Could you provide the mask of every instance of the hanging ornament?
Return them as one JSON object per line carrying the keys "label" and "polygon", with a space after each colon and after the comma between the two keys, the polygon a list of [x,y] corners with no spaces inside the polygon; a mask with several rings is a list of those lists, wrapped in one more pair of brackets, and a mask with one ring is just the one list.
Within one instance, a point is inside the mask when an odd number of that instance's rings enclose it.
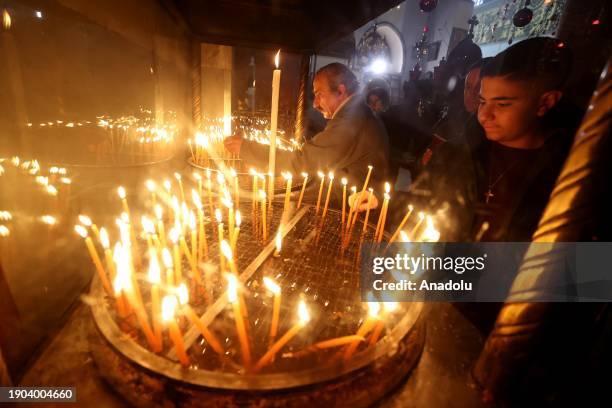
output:
{"label": "hanging ornament", "polygon": [[513,22],[514,26],[519,27],[519,28],[524,27],[530,23],[533,17],[533,11],[528,7],[530,4],[530,0],[525,0],[525,7],[517,11],[513,17]]}
{"label": "hanging ornament", "polygon": [[422,12],[426,12],[427,13],[433,11],[437,6],[438,1],[436,0],[420,0],[419,3],[419,7]]}

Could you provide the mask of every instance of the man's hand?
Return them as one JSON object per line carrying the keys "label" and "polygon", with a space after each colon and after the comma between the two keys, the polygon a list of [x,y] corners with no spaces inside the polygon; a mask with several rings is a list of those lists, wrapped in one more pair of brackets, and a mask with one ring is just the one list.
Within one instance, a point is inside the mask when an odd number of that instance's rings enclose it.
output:
{"label": "man's hand", "polygon": [[224,145],[227,150],[231,153],[238,155],[240,154],[241,146],[243,142],[243,138],[240,136],[230,136],[224,139]]}
{"label": "man's hand", "polygon": [[[367,190],[362,196],[360,201],[356,210],[358,212],[366,211],[368,208],[368,201],[369,193]],[[355,202],[358,198],[361,192],[357,192],[350,195],[348,199],[349,207],[353,207],[356,205]],[[379,202],[375,194],[376,193],[372,193],[372,197],[370,202],[370,206],[370,210],[378,208]]]}

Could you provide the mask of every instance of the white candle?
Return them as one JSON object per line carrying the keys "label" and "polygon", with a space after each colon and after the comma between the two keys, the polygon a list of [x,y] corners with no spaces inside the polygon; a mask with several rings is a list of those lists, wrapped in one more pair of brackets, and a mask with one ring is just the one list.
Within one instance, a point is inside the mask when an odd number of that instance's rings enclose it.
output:
{"label": "white candle", "polygon": [[[269,163],[268,172],[274,180],[275,168],[276,138],[278,115],[279,95],[280,87],[281,71],[279,68],[278,70],[280,49],[275,56],[275,64],[276,68],[273,72],[272,90],[271,111],[270,136]],[[274,194],[274,183],[270,181],[268,189],[268,195],[271,201]]]}

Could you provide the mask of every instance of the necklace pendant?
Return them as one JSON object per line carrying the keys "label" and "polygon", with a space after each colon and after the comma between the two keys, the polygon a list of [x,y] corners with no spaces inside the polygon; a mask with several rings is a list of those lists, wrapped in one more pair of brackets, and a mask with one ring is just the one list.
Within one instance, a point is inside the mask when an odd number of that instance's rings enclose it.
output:
{"label": "necklace pendant", "polygon": [[485,203],[488,204],[489,204],[491,198],[494,197],[494,193],[493,195],[492,191],[490,187],[487,192],[485,194]]}

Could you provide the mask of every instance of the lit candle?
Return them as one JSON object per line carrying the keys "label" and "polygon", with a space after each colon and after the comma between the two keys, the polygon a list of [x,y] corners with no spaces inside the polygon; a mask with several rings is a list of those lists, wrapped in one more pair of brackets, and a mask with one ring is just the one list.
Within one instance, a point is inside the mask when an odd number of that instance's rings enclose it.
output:
{"label": "lit candle", "polygon": [[323,188],[325,179],[325,175],[323,172],[319,171],[318,174],[319,178],[321,179],[320,184],[317,201],[316,208],[316,212],[314,212],[318,215],[319,210],[321,201]]}
{"label": "lit candle", "polygon": [[[361,191],[358,197],[357,198],[356,203],[361,203],[361,199],[366,190],[368,186],[370,177],[373,169],[373,166],[369,165],[368,167],[368,171]],[[350,227],[352,231],[353,225],[354,225],[358,215],[358,212],[355,208],[352,221],[349,216]]]}
{"label": "lit candle", "polygon": [[174,175],[175,179],[178,181],[180,193],[181,195],[181,201],[184,202],[185,200],[185,196],[182,181],[182,177],[179,173],[175,172]]}
{"label": "lit candle", "polygon": [[171,295],[166,295],[162,300],[162,319],[168,326],[169,334],[180,362],[184,366],[188,366],[190,362],[186,352],[181,332],[175,319],[175,315],[178,302],[175,296]]}
{"label": "lit candle", "polygon": [[98,228],[92,221],[88,216],[83,215],[79,215],[78,218],[81,223],[87,227],[91,228],[95,235],[97,240],[100,241],[100,232]]}
{"label": "lit candle", "polygon": [[[380,335],[384,326],[383,320],[379,320],[374,329],[371,336],[368,345],[373,345],[377,342]],[[391,313],[397,309],[398,303],[396,302],[383,302],[384,311],[387,315]]]}
{"label": "lit candle", "polygon": [[182,270],[181,253],[179,245],[180,238],[180,234],[179,230],[175,225],[169,232],[169,239],[173,246],[173,252],[174,274],[175,274],[174,279],[175,284],[179,285],[182,281]]}
{"label": "lit candle", "polygon": [[238,274],[237,268],[233,258],[233,253],[230,246],[226,240],[221,241],[221,251],[226,259],[229,265],[230,269],[231,272],[237,276]]}
{"label": "lit candle", "polygon": [[192,190],[192,199],[197,210],[198,218],[198,251],[197,249],[198,256],[197,260],[198,264],[202,262],[202,259],[208,259],[208,248],[205,228],[204,225],[204,218],[203,205],[200,198],[194,190]]}
{"label": "lit candle", "polygon": [[440,239],[440,234],[438,230],[437,230],[434,225],[433,219],[430,215],[426,215],[426,227],[420,237],[419,241],[424,242],[436,242]]}
{"label": "lit candle", "polygon": [[154,208],[155,215],[157,219],[157,229],[162,246],[166,247],[166,241],[164,224],[163,219],[163,212],[162,208],[158,203]]}
{"label": "lit candle", "polygon": [[262,233],[264,243],[267,239],[267,217],[266,212],[267,214],[266,205],[266,193],[262,190],[260,190],[261,209],[262,225],[263,232]]}
{"label": "lit candle", "polygon": [[279,64],[280,49],[275,56],[275,64],[276,68],[273,72],[272,89],[271,111],[270,132],[269,164],[268,171],[272,178],[269,187],[268,193],[271,203],[274,193],[274,183],[276,151],[276,139],[278,115],[279,97],[280,87],[281,71],[279,68],[278,70]]}
{"label": "lit candle", "polygon": [[389,183],[385,183],[385,188],[384,199],[382,207],[379,216],[375,233],[374,239],[379,243],[378,238],[381,234],[380,233],[381,228],[384,234],[384,222],[386,214],[386,210],[390,197],[389,195],[390,187]]}
{"label": "lit candle", "polygon": [[344,177],[341,179],[341,183],[343,187],[342,204],[342,212],[341,217],[342,227],[341,231],[344,231],[345,227],[346,206],[346,188],[348,180]]}
{"label": "lit candle", "polygon": [[331,192],[334,179],[334,174],[333,172],[329,172],[328,176],[329,180],[328,190],[327,191],[325,203],[322,218],[322,223],[325,218],[327,211],[330,199]]}
{"label": "lit candle", "polygon": [[148,249],[150,251],[153,247],[152,237],[155,233],[154,223],[146,216],[144,214],[141,218],[141,223],[146,237]]}
{"label": "lit candle", "polygon": [[174,286],[174,276],[173,263],[172,256],[170,252],[167,248],[162,248],[162,260],[166,269],[166,285],[169,287]]}
{"label": "lit candle", "polygon": [[240,232],[241,220],[241,215],[240,211],[236,211],[236,228],[234,229],[234,233],[231,239],[231,245],[232,252],[235,252],[238,238]]}
{"label": "lit candle", "polygon": [[194,171],[193,174],[193,175],[196,180],[198,184],[198,195],[201,199],[203,192],[202,182],[202,178],[201,176],[198,172]]}
{"label": "lit candle", "polygon": [[356,342],[358,343],[366,340],[364,337],[356,335],[349,335],[340,337],[319,342],[314,344],[308,348],[317,349],[324,349],[337,347],[342,346]]}
{"label": "lit candle", "polygon": [[413,211],[413,207],[414,206],[410,205],[408,207],[408,211],[400,223],[398,227],[389,240],[389,244],[392,244],[397,238],[400,232],[403,228],[408,220]]}
{"label": "lit candle", "polygon": [[251,356],[248,338],[240,300],[238,293],[238,281],[235,275],[228,274],[227,276],[228,282],[227,297],[233,308],[235,322],[241,348],[242,359],[244,366],[248,369],[251,364]]}
{"label": "lit candle", "polygon": [[252,167],[249,171],[253,178],[252,192],[251,197],[252,197],[252,201],[253,219],[255,218],[255,214],[257,203],[257,198],[258,200],[257,193],[257,184],[258,174]]}
{"label": "lit candle", "polygon": [[425,218],[425,214],[423,212],[419,212],[418,215],[418,221],[410,231],[408,235],[411,240],[411,241],[415,241],[417,238],[417,233],[419,229]]}
{"label": "lit candle", "polygon": [[110,248],[110,241],[106,230],[103,226],[100,230],[100,241],[104,250],[106,266],[110,276],[111,280],[114,279],[115,275],[114,265]]}
{"label": "lit candle", "polygon": [[147,180],[145,184],[147,189],[151,194],[152,202],[152,206],[155,207],[156,203],[156,185],[154,181],[152,180]]}
{"label": "lit candle", "polygon": [[239,208],[240,199],[239,198],[239,184],[238,175],[235,169],[231,167],[230,172],[230,173],[233,178],[234,184],[234,201],[236,204],[236,208]]}
{"label": "lit candle", "polygon": [[289,213],[289,209],[290,197],[292,182],[292,174],[289,172],[283,172],[282,174],[286,181],[286,189],[284,201],[283,212],[283,218],[287,218]]}
{"label": "lit candle", "polygon": [[161,271],[156,250],[152,248],[149,252],[149,262],[148,279],[151,284],[151,311],[153,326],[153,332],[160,343],[163,343],[160,318],[161,317],[160,302],[159,286],[161,283]]}
{"label": "lit candle", "polygon": [[[378,320],[378,314],[380,310],[380,304],[377,302],[368,302],[368,315],[366,319],[362,324],[355,335],[365,337],[374,327]],[[359,342],[352,342],[347,348],[344,353],[344,359],[346,360],[350,358],[354,353],[359,345]]]}
{"label": "lit candle", "polygon": [[301,206],[306,186],[308,181],[308,177],[309,177],[308,173],[302,172],[304,173],[301,173],[303,177],[303,182],[298,201],[297,208],[298,210]]}
{"label": "lit candle", "polygon": [[76,225],[75,230],[85,241],[88,251],[98,273],[100,279],[105,289],[109,295],[112,295],[113,293],[110,282],[103,267],[94,245],[91,239],[88,235],[86,228],[80,225]]}
{"label": "lit candle", "polygon": [[346,240],[345,244],[347,244],[350,239],[350,234],[352,233],[351,224],[352,215],[355,210],[356,210],[357,206],[356,186],[352,186],[350,190],[351,190],[351,196],[355,196],[355,199],[352,205],[349,206],[349,210],[347,219],[346,232]]}
{"label": "lit candle", "polygon": [[280,286],[276,284],[273,280],[265,276],[263,279],[264,284],[269,291],[273,294],[274,298],[272,318],[271,322],[270,331],[270,344],[274,343],[278,330],[278,326],[280,313],[281,297],[281,291]]}
{"label": "lit candle", "polygon": [[282,246],[282,225],[280,225],[275,238],[275,250],[273,254],[274,257],[279,257]]}
{"label": "lit candle", "polygon": [[122,203],[123,211],[128,214],[129,217],[130,213],[126,197],[126,191],[124,187],[123,186],[119,186],[117,191]]}
{"label": "lit candle", "polygon": [[220,266],[221,270],[225,270],[225,262],[224,257],[222,251],[222,243],[224,239],[224,227],[222,222],[222,218],[221,211],[219,208],[215,209],[215,215],[217,223],[218,236],[219,252]]}
{"label": "lit candle", "polygon": [[362,232],[363,233],[366,231],[369,219],[370,211],[371,204],[373,196],[373,189],[369,187],[368,192],[368,196],[366,214],[363,225]]}
{"label": "lit candle", "polygon": [[188,318],[198,329],[203,337],[215,352],[222,356],[224,355],[224,351],[218,339],[202,322],[188,303],[189,297],[187,286],[183,283],[177,288],[177,295],[182,311]]}
{"label": "lit candle", "polygon": [[254,367],[254,371],[256,372],[272,361],[275,355],[310,321],[310,316],[307,308],[304,302],[300,301],[298,308],[298,321],[275,343],[267,351],[260,359]]}

